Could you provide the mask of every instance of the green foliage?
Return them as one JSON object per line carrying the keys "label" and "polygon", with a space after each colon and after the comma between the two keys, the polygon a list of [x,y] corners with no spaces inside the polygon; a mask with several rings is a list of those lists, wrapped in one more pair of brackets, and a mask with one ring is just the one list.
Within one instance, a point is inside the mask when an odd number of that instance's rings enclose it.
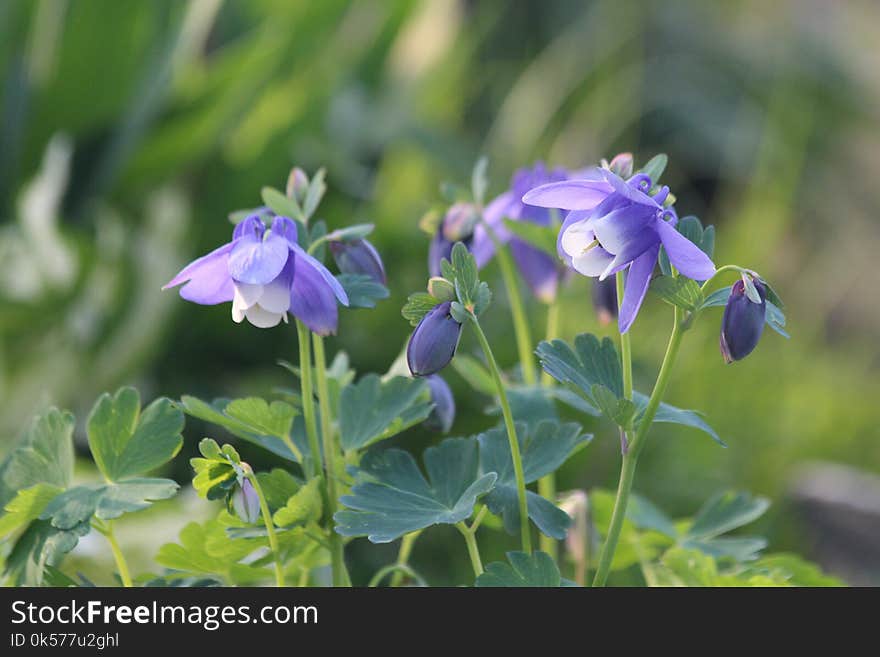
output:
{"label": "green foliage", "polygon": [[280,527],[291,527],[317,521],[321,518],[323,506],[320,487],[320,478],[316,477],[304,485],[288,499],[285,505],[275,512],[273,518],[274,523]]}
{"label": "green foliage", "polygon": [[477,500],[491,490],[497,478],[495,473],[480,474],[478,447],[476,441],[464,439],[446,439],[437,446],[428,448],[423,456],[427,473],[427,480],[409,453],[398,449],[368,452],[355,472],[357,482],[349,495],[341,497],[341,501],[348,509],[335,513],[336,531],[345,536],[366,536],[374,543],[389,542],[406,534],[437,524],[455,524],[470,516]]}
{"label": "green foliage", "polygon": [[553,588],[563,586],[574,586],[574,584],[562,578],[554,561],[549,555],[543,552],[535,552],[530,555],[523,552],[512,551],[507,553],[508,563],[500,562],[494,562],[487,565],[484,573],[476,578],[475,587],[536,587]]}
{"label": "green foliage", "polygon": [[668,156],[664,153],[660,153],[651,158],[638,172],[648,175],[651,179],[652,183],[657,184],[665,170],[668,162]]}
{"label": "green foliage", "polygon": [[113,396],[106,393],[99,398],[92,410],[87,421],[89,445],[96,464],[108,481],[118,481],[138,476],[155,469],[172,459],[182,447],[183,413],[168,399],[157,399],[141,413],[139,392],[133,388],[122,388]]}
{"label": "green foliage", "polygon": [[402,309],[401,313],[405,319],[409,321],[412,326],[417,326],[424,316],[442,302],[430,294],[425,292],[418,292],[410,295]]}
{"label": "green foliage", "polygon": [[467,354],[459,353],[452,361],[452,366],[473,389],[486,395],[493,396],[497,393],[494,382],[488,369],[480,362],[475,358]]}
{"label": "green foliage", "polygon": [[342,447],[345,451],[360,449],[395,435],[427,418],[434,406],[430,400],[427,384],[424,380],[396,376],[384,381],[374,374],[370,374],[345,387],[341,392],[339,414],[340,438]]}
{"label": "green foliage", "polygon": [[71,413],[52,408],[34,418],[25,434],[0,466],[0,504],[4,505],[20,491],[42,482],[60,488],[67,488],[72,477],[73,465],[73,446],[72,437],[75,421]]}
{"label": "green foliage", "polygon": [[[530,428],[525,424],[517,424],[517,433],[522,459],[525,483],[529,484],[558,469],[572,454],[586,445],[592,437],[582,433],[582,428],[575,423],[561,424],[554,420],[544,420]],[[502,517],[506,530],[513,535],[519,529],[519,514],[514,470],[505,427],[499,426],[476,437],[480,447],[480,468],[483,473],[495,473],[497,477],[494,487],[483,500],[491,512]],[[527,491],[528,514],[539,530],[547,535],[560,540],[564,539],[570,523],[570,517],[551,502],[531,491]]]}
{"label": "green foliage", "polygon": [[0,538],[4,538],[26,526],[38,518],[42,514],[43,510],[63,489],[59,487],[44,483],[39,483],[29,488],[20,490],[16,495],[4,508],[4,515],[0,516]]}
{"label": "green foliage", "polygon": [[519,221],[511,219],[504,219],[505,228],[522,240],[528,243],[556,260],[558,257],[556,241],[559,230],[559,225],[555,223],[547,226],[527,221]]}
{"label": "green foliage", "polygon": [[[661,401],[653,421],[655,423],[670,423],[690,427],[699,430],[708,435],[723,448],[727,446],[717,433],[704,419],[700,412],[692,410],[681,409]],[[638,427],[648,401],[648,396],[634,390],[633,397],[637,412],[634,422]]]}
{"label": "green foliage", "polygon": [[660,296],[663,300],[688,312],[693,312],[700,308],[704,302],[703,294],[698,283],[683,276],[674,277],[668,276],[661,276],[652,280],[650,287],[651,291]]}
{"label": "green foliage", "polygon": [[368,275],[342,273],[335,276],[347,294],[350,308],[374,308],[379,300],[386,299],[390,294],[388,289]]}
{"label": "green foliage", "polygon": [[236,450],[230,445],[225,445],[221,448],[213,439],[206,438],[199,442],[199,448],[202,458],[196,457],[191,459],[190,463],[194,470],[193,486],[200,496],[210,500],[222,499],[227,498],[233,491],[236,484],[244,474],[240,464],[240,458]]}
{"label": "green foliage", "polygon": [[72,530],[81,525],[87,525],[93,517],[99,520],[112,520],[126,513],[142,510],[150,506],[151,502],[171,498],[177,493],[178,485],[173,480],[153,478],[133,478],[124,481],[92,486],[84,485],[71,488],[55,496],[44,509],[40,516],[41,520],[48,520],[53,527],[63,530]]}
{"label": "green foliage", "polygon": [[[249,398],[242,400],[216,400],[213,405],[191,396],[183,396],[179,404],[187,414],[210,423],[223,427],[233,435],[264,448],[283,458],[298,463],[302,462],[302,454],[308,450],[304,427],[301,423],[292,421],[297,415],[296,409],[286,403],[276,401],[271,404],[256,398]],[[287,418],[291,418],[291,425],[288,430],[296,452],[292,452],[283,439],[284,434],[280,431],[285,428]]]}

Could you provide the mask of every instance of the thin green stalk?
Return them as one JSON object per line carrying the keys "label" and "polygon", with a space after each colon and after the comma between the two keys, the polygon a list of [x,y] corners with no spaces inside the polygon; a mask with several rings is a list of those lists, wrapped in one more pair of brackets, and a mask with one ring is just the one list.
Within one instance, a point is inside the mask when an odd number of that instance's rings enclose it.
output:
{"label": "thin green stalk", "polygon": [[119,571],[120,578],[124,587],[133,587],[132,580],[128,566],[114,533],[112,521],[107,521],[100,530],[107,539],[109,544]]}
{"label": "thin green stalk", "polygon": [[[548,307],[547,312],[547,326],[545,340],[549,342],[558,337],[561,306],[558,300],[554,300]],[[541,376],[541,383],[545,386],[550,386],[554,385],[554,379],[544,370]]]}
{"label": "thin green stalk", "polygon": [[274,557],[274,566],[276,585],[278,587],[285,587],[282,559],[273,520],[264,494],[257,477],[250,468],[246,468],[246,476],[253,486],[258,498],[263,522],[266,528],[269,545]]}
{"label": "thin green stalk", "polygon": [[673,365],[679,350],[683,333],[680,310],[676,308],[673,328],[664,358],[652,392],[637,430],[627,452],[623,455],[621,473],[611,521],[605,543],[602,549],[593,583],[594,586],[605,586],[620,535],[632,486],[638,459],[646,441],[646,437],[666,390]]}
{"label": "thin green stalk", "polygon": [[312,372],[310,334],[309,329],[297,318],[296,322],[300,359],[300,370],[302,401],[304,421],[311,459],[309,471],[311,477],[323,475],[321,465],[322,461],[313,399]]}
{"label": "thin green stalk", "polygon": [[[545,340],[549,342],[557,337],[560,314],[560,304],[555,300],[547,307],[547,327]],[[543,476],[538,482],[538,491],[541,496],[555,503],[557,491],[555,471]],[[554,539],[540,532],[539,537],[540,549],[550,555],[554,560],[558,560],[558,542]],[[551,387],[554,383],[554,378],[544,371],[541,377],[541,384],[546,387]]]}
{"label": "thin green stalk", "polygon": [[[396,563],[397,566],[408,566],[408,561],[415,542],[421,533],[421,530],[404,535],[402,539]],[[390,584],[391,588],[399,586],[403,579],[405,572],[401,570],[396,570],[393,575]]]}
{"label": "thin green stalk", "polygon": [[[337,449],[333,424],[326,370],[326,359],[323,338],[317,334],[313,334],[313,343],[317,385],[323,442],[326,476],[328,515],[331,520],[337,509],[337,501],[336,478],[338,473],[336,463]],[[330,535],[332,575],[333,586],[347,586],[350,582],[344,560],[344,546],[340,535],[331,530]]]}
{"label": "thin green stalk", "polygon": [[[621,354],[624,394],[625,398],[631,400],[633,396],[632,362],[630,335],[628,332],[620,335]],[[624,273],[621,271],[616,274],[616,288],[618,304],[618,309],[622,306],[624,295]]]}
{"label": "thin green stalk", "polygon": [[524,383],[528,386],[534,386],[537,382],[537,373],[533,353],[533,345],[529,326],[518,282],[509,252],[505,246],[496,243],[497,260],[508,295],[522,374]]}
{"label": "thin green stalk", "polygon": [[470,318],[485,356],[497,390],[507,433],[515,475],[519,507],[521,538],[523,551],[530,554],[532,550],[524,474],[518,439],[515,425],[509,403],[499,369],[492,350],[476,316],[471,313]]}
{"label": "thin green stalk", "polygon": [[468,528],[464,522],[460,522],[455,525],[459,530],[465,540],[467,547],[469,556],[475,577],[478,577],[483,574],[483,568],[478,545],[476,539],[475,532],[472,528]]}

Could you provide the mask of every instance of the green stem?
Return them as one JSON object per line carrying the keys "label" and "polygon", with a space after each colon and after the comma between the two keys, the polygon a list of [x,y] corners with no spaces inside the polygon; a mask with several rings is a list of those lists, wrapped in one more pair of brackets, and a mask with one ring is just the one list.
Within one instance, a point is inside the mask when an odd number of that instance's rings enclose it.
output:
{"label": "green stem", "polygon": [[701,290],[704,294],[716,277],[723,273],[730,271],[734,271],[743,274],[754,274],[754,271],[735,265],[725,265],[716,269],[716,270],[712,277],[703,283]]}
{"label": "green stem", "polygon": [[284,575],[281,555],[276,534],[273,520],[264,494],[256,475],[250,468],[246,468],[246,476],[253,486],[258,498],[263,522],[266,528],[269,545],[274,557],[274,566],[276,587],[285,587]]}
{"label": "green stem", "polygon": [[[323,338],[317,334],[313,334],[313,343],[320,414],[326,474],[328,517],[332,520],[337,508],[337,501],[336,478],[338,473],[336,464],[337,448],[335,440],[330,402],[329,390],[326,373],[326,359]],[[330,534],[332,577],[333,586],[346,586],[349,580],[344,560],[344,546],[342,542],[342,537],[331,529]]]}
{"label": "green stem", "polygon": [[321,465],[322,461],[316,421],[312,380],[312,372],[310,334],[308,328],[297,318],[296,323],[300,357],[300,372],[302,401],[304,421],[311,458],[309,471],[311,477],[321,476],[322,472]]}
{"label": "green stem", "polygon": [[[405,535],[402,539],[396,563],[397,566],[408,566],[408,561],[415,542],[421,533],[421,531],[417,531]],[[404,571],[396,569],[390,583],[390,587],[395,587],[399,586],[403,579]]]}
{"label": "green stem", "polygon": [[597,569],[593,582],[593,586],[605,586],[620,535],[632,486],[638,459],[646,441],[646,437],[666,390],[673,365],[679,350],[683,333],[680,310],[676,308],[673,328],[664,358],[652,392],[634,437],[627,452],[623,455],[621,473],[613,512],[607,536],[601,552]]}
{"label": "green stem", "polygon": [[[620,335],[621,354],[624,394],[625,398],[631,400],[633,395],[632,366],[632,360],[630,335],[628,332]],[[621,271],[616,274],[616,290],[618,302],[618,309],[622,306],[624,295],[624,282],[625,284],[624,272]]]}
{"label": "green stem", "polygon": [[[549,342],[557,337],[560,315],[560,305],[555,299],[547,308],[547,326],[545,340]],[[555,504],[557,491],[555,471],[543,476],[538,482],[538,493]],[[540,549],[550,555],[554,560],[558,560],[558,542],[554,539],[540,532],[539,537]],[[554,378],[544,371],[541,376],[541,384],[545,387],[551,387],[554,383]]]}
{"label": "green stem", "polygon": [[120,578],[124,586],[129,588],[133,586],[132,580],[128,566],[114,533],[112,521],[107,521],[101,531],[107,539],[109,544],[119,571]]}
{"label": "green stem", "polygon": [[537,382],[537,374],[535,362],[533,356],[533,347],[531,335],[518,282],[509,252],[505,246],[496,243],[497,260],[508,295],[522,374],[524,383],[528,386],[534,386]]}
{"label": "green stem", "polygon": [[524,474],[518,439],[515,425],[509,403],[499,369],[492,350],[476,316],[471,313],[470,318],[485,356],[497,390],[508,437],[512,461],[514,468],[519,506],[521,537],[523,551],[530,554],[532,550]]}
{"label": "green stem", "polygon": [[460,522],[455,525],[459,530],[465,540],[467,547],[469,556],[475,577],[479,577],[483,572],[483,568],[478,545],[476,539],[475,532],[472,528],[468,528],[464,522]]}

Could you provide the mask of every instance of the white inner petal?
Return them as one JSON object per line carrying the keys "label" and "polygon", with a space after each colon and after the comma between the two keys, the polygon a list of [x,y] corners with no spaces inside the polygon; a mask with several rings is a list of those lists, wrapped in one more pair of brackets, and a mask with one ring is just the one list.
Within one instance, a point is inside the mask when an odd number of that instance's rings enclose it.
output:
{"label": "white inner petal", "polygon": [[594,247],[578,255],[572,255],[572,267],[577,271],[583,275],[591,277],[600,276],[605,270],[608,265],[613,261],[613,257],[600,247]]}
{"label": "white inner petal", "polygon": [[237,323],[241,323],[245,316],[246,309],[236,305],[237,304],[233,303],[232,308],[232,315],[233,321]]}
{"label": "white inner petal", "polygon": [[562,235],[561,244],[562,248],[570,257],[575,258],[582,255],[586,250],[594,246],[595,236],[593,231],[587,221],[571,224]]}
{"label": "white inner petal", "polygon": [[246,309],[256,304],[260,299],[264,292],[264,286],[262,285],[234,282],[234,291],[233,305],[243,309]]}
{"label": "white inner petal", "polygon": [[258,304],[247,309],[245,315],[251,324],[259,328],[270,328],[278,325],[281,321],[285,313],[277,313],[266,310]]}
{"label": "white inner petal", "polygon": [[263,287],[262,294],[258,300],[260,306],[268,311],[276,313],[284,313],[289,309],[290,303],[290,282],[280,277]]}

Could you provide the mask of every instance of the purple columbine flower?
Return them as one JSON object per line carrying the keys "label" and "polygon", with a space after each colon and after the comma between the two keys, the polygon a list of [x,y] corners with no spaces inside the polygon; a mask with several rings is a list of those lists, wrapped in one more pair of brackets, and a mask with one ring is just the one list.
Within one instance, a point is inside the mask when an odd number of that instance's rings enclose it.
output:
{"label": "purple columbine flower", "polygon": [[714,264],[700,249],[676,230],[677,217],[673,209],[663,207],[670,190],[665,185],[651,195],[652,183],[648,175],[638,174],[625,181],[610,170],[596,168],[584,172],[581,179],[545,184],[524,194],[523,202],[530,205],[570,210],[560,230],[557,245],[559,254],[567,264],[582,275],[604,279],[621,270],[628,269],[624,298],[619,311],[618,323],[621,334],[628,331],[637,314],[648,288],[661,245],[665,248],[671,262],[683,275],[698,281],[710,279],[715,271]]}
{"label": "purple columbine flower", "polygon": [[758,280],[752,280],[760,298],[760,303],[756,303],[747,296],[743,280],[738,280],[733,286],[723,313],[720,337],[720,350],[727,364],[743,359],[753,351],[758,343],[762,334],[765,322],[766,306],[766,286]]}
{"label": "purple columbine flower", "polygon": [[415,376],[427,376],[437,373],[451,361],[455,353],[461,333],[461,325],[454,319],[450,313],[451,302],[444,302],[436,306],[423,317],[410,338],[407,348],[407,362],[411,373]]}
{"label": "purple columbine flower", "polygon": [[382,259],[373,245],[365,239],[358,239],[349,241],[330,241],[330,250],[341,273],[354,274],[360,274],[369,276],[375,281],[384,285],[386,281],[386,275]]}
{"label": "purple columbine flower", "polygon": [[[530,190],[543,184],[568,180],[570,173],[564,168],[548,169],[543,162],[538,162],[531,168],[521,168],[512,175],[510,189],[497,197],[485,207],[484,219],[502,243],[509,242],[512,255],[520,272],[534,295],[543,303],[552,303],[556,296],[559,283],[563,271],[553,257],[511,234],[504,224],[504,218],[533,223],[549,227],[553,221],[551,209],[524,204],[522,198]],[[490,240],[486,248],[489,252],[489,258],[494,251],[494,245]]]}
{"label": "purple columbine flower", "polygon": [[453,394],[447,382],[440,375],[430,375],[427,379],[431,397],[434,407],[429,416],[424,422],[425,426],[432,430],[447,433],[451,428],[455,418],[456,409]]}
{"label": "purple columbine flower", "polygon": [[235,227],[232,241],[189,264],[162,289],[166,289],[186,283],[179,291],[182,298],[203,305],[212,305],[232,301],[232,319],[238,323],[246,318],[254,327],[267,328],[287,320],[287,312],[291,313],[319,335],[336,333],[338,321],[337,301],[348,306],[348,297],[340,284],[324,265],[304,251],[297,243],[297,231],[295,223],[287,217],[275,216],[268,231],[259,215],[251,215]]}
{"label": "purple columbine flower", "polygon": [[259,498],[253,485],[249,479],[244,478],[232,497],[232,506],[239,518],[244,522],[251,524],[255,523],[259,519],[260,511],[260,507]]}

